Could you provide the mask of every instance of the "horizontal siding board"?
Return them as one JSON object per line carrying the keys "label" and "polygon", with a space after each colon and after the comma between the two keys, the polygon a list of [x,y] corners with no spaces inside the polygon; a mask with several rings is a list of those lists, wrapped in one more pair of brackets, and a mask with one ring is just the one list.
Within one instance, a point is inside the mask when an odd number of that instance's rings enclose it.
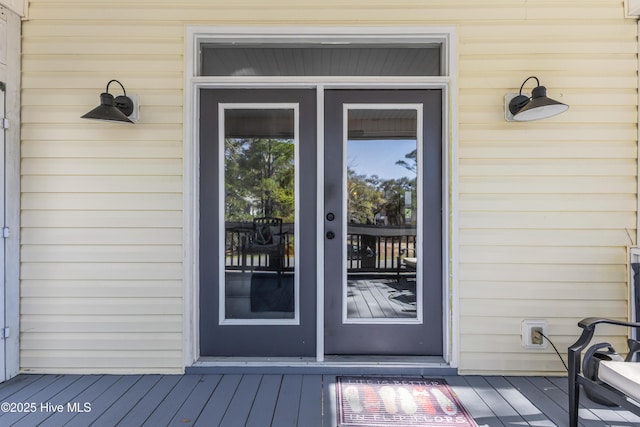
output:
{"label": "horizontal siding board", "polygon": [[178,211],[182,209],[182,193],[157,193],[153,194],[119,193],[87,194],[57,193],[24,193],[21,200],[21,205],[24,210],[89,210],[130,211],[137,210],[144,211],[167,210]]}
{"label": "horizontal siding board", "polygon": [[[25,25],[23,31],[23,37],[28,40],[34,38],[61,37],[65,38],[74,37],[82,37],[91,38],[96,36],[96,32],[104,31],[113,33],[122,37],[143,38],[152,39],[157,37],[164,38],[178,39],[184,37],[184,26],[181,22],[170,20],[160,20],[152,21],[142,20],[138,22],[107,21],[103,20],[85,21],[76,19],[69,14],[65,20],[41,20],[35,25]],[[60,54],[52,50],[49,55]],[[99,56],[99,52],[94,52],[95,56]],[[121,55],[127,54],[121,51]]]}
{"label": "horizontal siding board", "polygon": [[182,161],[178,159],[98,159],[94,158],[76,159],[51,159],[29,158],[22,161],[22,175],[48,175],[97,176],[101,175],[140,176],[148,175],[161,176],[178,176],[182,175]]}
{"label": "horizontal siding board", "polygon": [[158,280],[179,280],[183,278],[182,263],[113,263],[109,262],[93,263],[65,263],[61,262],[51,263],[36,263],[32,262],[23,266],[21,270],[21,279],[26,280],[30,279],[35,280],[53,279],[58,280],[133,280],[137,279]]}
{"label": "horizontal siding board", "polygon": [[594,248],[578,246],[567,246],[563,247],[553,246],[534,246],[525,248],[514,246],[468,245],[461,245],[459,249],[459,261],[464,264],[470,263],[515,264],[541,263],[546,264],[582,264],[591,265],[604,264],[626,266],[627,250],[622,247],[614,247]]}
{"label": "horizontal siding board", "polygon": [[[24,73],[38,73],[47,70],[53,73],[60,72],[67,72],[71,69],[78,73],[100,73],[107,69],[113,65],[113,57],[103,54],[95,54],[91,57],[60,53],[52,54],[50,50],[49,52],[42,54],[25,54],[22,61],[22,69]],[[134,69],[146,69],[161,68],[165,72],[175,73],[183,71],[184,62],[183,53],[175,54],[164,53],[153,55],[147,54],[143,56],[129,54],[126,58],[127,64]],[[92,32],[98,31],[100,27],[92,28]],[[73,32],[78,33],[75,27]],[[123,60],[122,55],[119,60]],[[113,30],[108,27],[107,30]]]}
{"label": "horizontal siding board", "polygon": [[39,371],[46,373],[65,371],[71,373],[75,372],[82,373],[98,371],[104,373],[108,373],[112,370],[117,373],[129,368],[129,373],[158,372],[166,371],[176,373],[180,372],[176,367],[182,363],[182,351],[159,351],[155,350],[149,351],[118,351],[100,350],[96,351],[86,350],[82,351],[72,350],[23,350],[21,354],[21,362],[27,367],[26,372]]}
{"label": "horizontal siding board", "polygon": [[532,246],[578,246],[582,245],[596,247],[622,246],[633,245],[634,243],[635,230],[553,230],[549,229],[527,230],[483,229],[466,229],[460,231],[459,244],[464,245],[476,245],[489,243],[493,245],[502,245],[527,247]]}
{"label": "horizontal siding board", "polygon": [[182,191],[182,177],[176,176],[159,174],[155,176],[100,176],[90,175],[86,176],[78,175],[48,175],[38,175],[24,176],[21,182],[21,187],[24,192],[78,193],[123,193],[127,192],[138,193],[178,193]]}
{"label": "horizontal siding board", "polygon": [[460,228],[492,228],[525,229],[555,228],[566,229],[574,228],[579,229],[617,229],[624,228],[631,229],[636,226],[636,217],[635,212],[586,212],[581,212],[475,212],[461,213],[459,217]]}
{"label": "horizontal siding board", "polygon": [[22,305],[22,315],[59,315],[63,316],[70,315],[111,315],[115,316],[150,315],[182,315],[182,300],[174,298],[128,298],[124,297],[116,298],[48,298],[38,297],[26,299]]}
{"label": "horizontal siding board", "polygon": [[[77,121],[69,124],[29,124],[22,127],[21,135],[23,140],[84,141],[88,140],[108,142],[113,140],[120,141],[127,140],[136,141],[171,141],[182,140],[183,136],[182,126],[173,124],[144,124],[144,120],[135,126],[122,126],[114,127],[108,124],[98,123],[93,123],[89,126],[79,116],[96,107],[99,101],[97,90],[94,101],[88,101],[86,105],[79,109]],[[94,84],[93,89],[101,87],[104,82]],[[106,76],[103,81],[109,80]],[[28,122],[28,117],[24,120]]]}
{"label": "horizontal siding board", "polygon": [[524,158],[522,159],[460,159],[459,164],[460,169],[465,175],[478,176],[556,176],[633,176],[637,170],[637,163],[633,158],[621,159],[610,158],[588,159],[534,159]]}
{"label": "horizontal siding board", "polygon": [[477,263],[465,263],[459,274],[459,280],[502,281],[512,281],[525,280],[529,282],[546,281],[552,282],[570,276],[575,282],[586,282],[624,283],[627,279],[624,266],[617,265],[567,264],[499,264]]}
{"label": "horizontal siding board", "polygon": [[22,281],[21,294],[22,298],[39,297],[62,298],[116,298],[120,297],[133,298],[182,298],[182,288],[180,280],[73,280],[39,279],[28,279]]}
{"label": "horizontal siding board", "polygon": [[157,333],[161,332],[172,333],[178,333],[182,331],[181,314],[167,315],[169,314],[155,315],[148,314],[110,315],[91,313],[87,314],[33,314],[25,317],[21,324],[21,331],[28,332],[48,333],[54,336],[59,333]]}
{"label": "horizontal siding board", "polygon": [[579,299],[586,301],[621,301],[627,297],[628,290],[625,282],[612,283],[608,282],[564,282],[514,281],[463,280],[460,284],[459,294],[461,298],[470,299],[486,299],[486,295],[496,295],[496,300],[536,300],[543,304],[548,300],[558,300],[563,301],[576,299],[576,295],[580,295]]}
{"label": "horizontal siding board", "polygon": [[463,167],[460,169],[459,189],[460,193],[502,193],[565,194],[596,194],[600,193],[609,194],[635,194],[638,184],[635,176],[571,176],[555,177],[534,175],[530,176],[513,176],[508,179],[498,176],[465,176]]}
{"label": "horizontal siding board", "polygon": [[503,303],[500,299],[493,298],[489,299],[464,299],[460,299],[460,312],[464,313],[463,319],[470,319],[475,316],[486,316],[490,307],[492,316],[498,317],[528,319],[527,318],[539,319],[564,317],[569,318],[581,318],[590,316],[615,318],[627,312],[626,301],[594,300],[590,301],[581,299],[559,300],[546,300],[544,304],[536,300],[525,300],[515,301],[509,300],[508,304]]}
{"label": "horizontal siding board", "polygon": [[136,228],[113,228],[109,229],[99,228],[48,228],[44,229],[26,228],[21,231],[21,238],[23,245],[38,244],[50,245],[54,244],[107,245],[129,245],[146,244],[171,245],[182,244],[182,229]]}
{"label": "horizontal siding board", "polygon": [[557,140],[533,141],[520,141],[515,145],[513,141],[503,142],[477,140],[472,143],[464,145],[458,152],[460,160],[471,159],[491,159],[495,161],[501,159],[554,159],[554,161],[560,161],[564,159],[571,159],[575,162],[584,159],[621,159],[628,161],[637,156],[637,149],[635,141],[631,140],[625,141],[561,141]]}
{"label": "horizontal siding board", "polygon": [[[509,141],[513,143],[543,141],[563,140],[568,141],[574,140],[581,141],[634,141],[637,136],[637,128],[634,123],[629,123],[604,126],[600,124],[580,123],[581,130],[578,135],[574,126],[568,126],[562,122],[571,116],[569,110],[562,116],[556,116],[545,120],[545,126],[541,128],[533,122],[524,123],[514,122],[496,124],[492,122],[485,124],[472,124],[460,123],[459,137],[463,140]],[[504,120],[503,113],[499,119]]]}
{"label": "horizontal siding board", "polygon": [[71,262],[75,263],[90,262],[101,262],[107,259],[113,262],[129,262],[133,263],[144,262],[173,262],[181,259],[182,251],[182,245],[147,245],[143,244],[129,245],[73,245],[43,244],[41,245],[27,245],[22,248],[20,256],[23,262]]}
{"label": "horizontal siding board", "polygon": [[182,143],[178,141],[146,141],[142,143],[138,141],[115,141],[108,144],[98,141],[26,141],[22,144],[21,153],[23,158],[102,158],[125,159],[178,159],[182,158]]}
{"label": "horizontal siding board", "polygon": [[636,201],[634,195],[630,193],[610,194],[573,194],[569,197],[564,194],[461,194],[457,205],[461,212],[481,212],[485,211],[498,212],[526,212],[530,211],[541,212],[564,212],[572,210],[576,212],[636,212]]}
{"label": "horizontal siding board", "polygon": [[97,351],[101,350],[118,351],[126,350],[135,351],[162,351],[181,347],[182,333],[93,333],[61,333],[54,335],[47,333],[24,332],[21,338],[21,348],[26,351],[31,350],[80,350]]}
{"label": "horizontal siding board", "polygon": [[65,211],[61,210],[43,211],[28,210],[23,213],[22,223],[23,227],[52,227],[75,228],[94,228],[98,227],[111,228],[138,228],[179,228],[182,224],[182,213],[177,211],[148,211],[144,212],[136,211]]}
{"label": "horizontal siding board", "polygon": [[63,37],[58,38],[38,37],[32,37],[28,46],[25,46],[23,52],[27,55],[41,55],[50,53],[52,50],[60,54],[70,55],[74,53],[92,55],[98,51],[104,54],[117,55],[122,52],[122,45],[127,44],[127,54],[150,54],[155,55],[164,54],[179,55],[183,53],[184,44],[181,39],[162,37],[156,37],[152,39],[135,39],[120,37],[116,35],[111,35],[108,37],[75,38]]}

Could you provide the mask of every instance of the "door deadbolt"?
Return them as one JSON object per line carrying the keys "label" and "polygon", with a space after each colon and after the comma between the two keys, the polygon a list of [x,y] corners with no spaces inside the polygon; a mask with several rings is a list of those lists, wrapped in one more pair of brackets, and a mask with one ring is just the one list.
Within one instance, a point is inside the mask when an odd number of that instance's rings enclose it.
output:
{"label": "door deadbolt", "polygon": [[335,217],[334,213],[330,212],[328,214],[327,212],[326,218],[328,221],[332,221],[336,218]]}

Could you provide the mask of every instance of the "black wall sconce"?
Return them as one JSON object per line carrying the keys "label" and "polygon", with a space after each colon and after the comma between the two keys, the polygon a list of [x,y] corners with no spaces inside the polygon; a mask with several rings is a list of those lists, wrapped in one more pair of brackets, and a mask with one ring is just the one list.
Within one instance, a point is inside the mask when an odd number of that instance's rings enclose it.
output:
{"label": "black wall sconce", "polygon": [[[124,86],[117,80],[110,80],[107,84],[105,92],[100,94],[100,105],[89,112],[80,117],[84,118],[105,121],[109,121],[127,123],[135,123],[138,119],[138,104],[137,96],[133,95],[127,96]],[[123,91],[123,95],[115,97],[109,93],[109,85],[114,82],[118,83],[121,87]]]}
{"label": "black wall sconce", "polygon": [[[523,83],[520,88],[519,94],[507,94],[505,97],[505,119],[508,121],[531,121],[543,119],[557,115],[567,110],[570,106],[554,100],[546,96],[546,87],[540,85],[538,78],[534,76],[529,76]],[[523,86],[531,79],[535,79],[537,85],[532,91],[531,97],[522,94]]]}

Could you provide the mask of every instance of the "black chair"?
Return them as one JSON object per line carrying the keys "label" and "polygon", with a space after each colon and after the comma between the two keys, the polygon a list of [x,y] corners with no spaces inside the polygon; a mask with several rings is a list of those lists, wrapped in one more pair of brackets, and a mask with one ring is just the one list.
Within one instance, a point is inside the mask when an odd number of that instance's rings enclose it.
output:
{"label": "black chair", "polygon": [[[635,401],[618,388],[599,379],[587,378],[581,371],[581,352],[590,344],[598,324],[607,324],[635,328],[640,328],[640,323],[634,323],[602,318],[586,318],[577,323],[579,327],[583,328],[583,332],[577,341],[568,348],[568,364],[569,372],[568,383],[569,405],[570,427],[576,427],[578,423],[578,410],[580,395],[580,384],[588,392],[598,396],[635,414],[640,415],[640,402]],[[624,361],[616,363],[633,363],[633,368],[640,368],[640,364],[630,361],[636,349],[630,348],[630,353]],[[630,347],[637,341],[629,340]]]}
{"label": "black chair", "polygon": [[244,272],[247,267],[247,256],[260,255],[267,255],[268,259],[265,265],[261,265],[261,259],[257,261],[258,265],[256,266],[253,258],[250,266],[252,269],[273,270],[277,271],[278,275],[282,274],[284,265],[285,247],[285,237],[283,231],[283,222],[281,218],[271,217],[258,217],[253,219],[253,227],[251,232],[245,238],[242,249],[242,269]]}

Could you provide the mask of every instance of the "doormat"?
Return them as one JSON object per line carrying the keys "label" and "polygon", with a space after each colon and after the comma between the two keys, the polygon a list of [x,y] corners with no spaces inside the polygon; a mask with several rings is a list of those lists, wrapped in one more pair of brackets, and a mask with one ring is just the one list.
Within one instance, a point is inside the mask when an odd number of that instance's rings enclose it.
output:
{"label": "doormat", "polygon": [[383,426],[412,427],[478,427],[478,425],[462,406],[456,395],[444,379],[434,378],[378,377],[364,377],[343,376],[337,377],[338,427],[356,426],[363,427]]}

